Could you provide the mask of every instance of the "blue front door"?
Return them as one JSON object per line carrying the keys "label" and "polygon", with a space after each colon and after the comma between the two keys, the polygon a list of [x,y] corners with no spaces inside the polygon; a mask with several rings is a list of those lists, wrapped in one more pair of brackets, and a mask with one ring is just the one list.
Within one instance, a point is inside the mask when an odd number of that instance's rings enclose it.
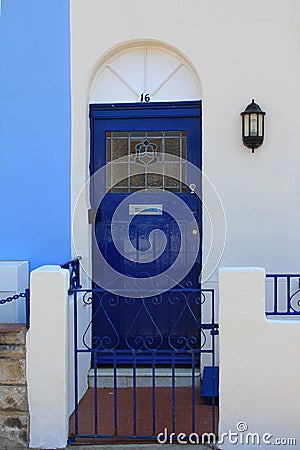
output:
{"label": "blue front door", "polygon": [[[201,169],[201,102],[196,102],[143,104],[90,105],[91,133],[91,152],[90,171],[92,176],[102,171],[97,183],[103,183],[101,190],[106,192],[99,205],[98,190],[91,182],[92,207],[97,210],[94,228],[95,239],[93,243],[93,287],[100,289],[93,299],[93,340],[98,350],[98,363],[112,363],[112,350],[118,350],[118,362],[122,364],[131,362],[132,350],[140,351],[140,362],[146,364],[152,361],[148,354],[156,352],[156,363],[169,364],[172,350],[180,349],[184,341],[195,347],[200,346],[200,322],[199,275],[201,271],[201,211],[201,202],[193,190],[201,188],[201,176],[187,162]],[[168,269],[175,264],[179,265],[179,269],[168,291],[164,290],[174,273],[167,277]],[[109,265],[116,273],[124,276],[118,290],[113,288],[114,282]],[[155,290],[142,282],[145,278],[154,280]],[[193,264],[185,274],[184,268],[193,253]],[[179,357],[182,364],[190,363],[186,352]],[[105,289],[99,284],[99,279],[105,280]],[[108,266],[98,257],[100,251]],[[133,280],[132,288],[127,280]]]}

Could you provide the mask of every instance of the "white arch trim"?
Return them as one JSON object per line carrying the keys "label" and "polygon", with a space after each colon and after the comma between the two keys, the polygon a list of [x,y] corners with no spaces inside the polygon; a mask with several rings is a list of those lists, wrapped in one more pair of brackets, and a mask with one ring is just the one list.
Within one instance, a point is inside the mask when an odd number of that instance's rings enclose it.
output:
{"label": "white arch trim", "polygon": [[147,95],[150,101],[177,101],[198,100],[202,98],[202,93],[199,78],[189,62],[181,55],[173,50],[160,46],[152,44],[141,44],[137,46],[117,51],[100,64],[93,78],[91,85],[89,103],[107,103],[138,102]]}

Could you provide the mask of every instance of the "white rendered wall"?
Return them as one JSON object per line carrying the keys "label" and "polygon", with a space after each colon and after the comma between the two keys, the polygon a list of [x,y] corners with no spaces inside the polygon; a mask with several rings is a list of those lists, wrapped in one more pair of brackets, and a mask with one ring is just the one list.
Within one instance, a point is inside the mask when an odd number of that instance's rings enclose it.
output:
{"label": "white rendered wall", "polygon": [[[220,444],[221,448],[226,450],[230,448],[240,449],[253,447],[241,443],[240,434],[245,437],[247,433],[258,433],[261,439],[260,445],[253,448],[268,449],[273,443],[275,438],[296,438],[296,445],[292,448],[299,448],[300,442],[300,410],[299,406],[300,386],[298,379],[300,368],[300,361],[297,357],[300,338],[300,321],[278,320],[266,320],[264,308],[265,280],[265,270],[260,268],[225,268],[220,270],[219,276],[220,316],[219,320],[220,334],[220,384],[219,435],[231,431],[239,434],[231,439],[238,439],[238,443],[231,445],[226,437],[225,444]],[[245,433],[238,433],[237,424],[242,421],[247,424],[248,429]],[[261,442],[265,433],[270,433],[270,444]]]}
{"label": "white rendered wall", "polygon": [[[227,218],[227,242],[221,265],[261,265],[269,272],[290,272],[298,270],[300,238],[300,211],[298,205],[298,193],[300,189],[299,165],[300,117],[300,27],[299,0],[255,0],[248,2],[237,0],[218,1],[214,0],[155,0],[151,2],[144,0],[112,0],[108,2],[71,0],[71,47],[72,112],[72,209],[82,187],[88,178],[89,150],[89,130],[88,107],[91,89],[98,70],[118,52],[144,45],[154,45],[163,50],[172,51],[189,62],[201,84],[203,104],[203,169],[220,193]],[[253,97],[267,113],[265,143],[254,155],[242,146],[240,113]],[[90,230],[87,221],[89,198],[87,191],[78,225],[80,234],[75,251],[89,261]],[[169,91],[164,100],[176,99],[176,94]],[[97,95],[92,95],[92,101],[97,101]]]}
{"label": "white rendered wall", "polygon": [[68,404],[68,388],[69,366],[68,353],[69,349],[68,340],[68,303],[69,271],[58,266],[44,266],[35,270],[31,274],[31,299],[31,324],[27,336],[27,375],[30,422],[30,447],[46,449],[65,448],[67,443],[69,423]]}

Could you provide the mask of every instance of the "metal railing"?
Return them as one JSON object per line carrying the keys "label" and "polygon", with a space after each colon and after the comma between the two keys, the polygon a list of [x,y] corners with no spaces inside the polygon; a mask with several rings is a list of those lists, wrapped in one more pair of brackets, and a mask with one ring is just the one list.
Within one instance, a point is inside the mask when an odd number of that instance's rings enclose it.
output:
{"label": "metal railing", "polygon": [[25,323],[28,328],[30,325],[30,292],[28,287],[24,292],[10,296],[9,297],[0,299],[0,306],[20,299],[24,299],[25,301]]}
{"label": "metal railing", "polygon": [[266,315],[269,316],[273,315],[276,316],[295,316],[300,315],[300,274],[266,274]]}
{"label": "metal railing", "polygon": [[69,291],[70,289],[70,294],[72,294],[72,290],[76,289],[80,289],[82,287],[80,283],[80,261],[82,258],[81,256],[77,256],[72,260],[66,262],[60,265],[61,268],[68,269],[70,273],[70,284]]}

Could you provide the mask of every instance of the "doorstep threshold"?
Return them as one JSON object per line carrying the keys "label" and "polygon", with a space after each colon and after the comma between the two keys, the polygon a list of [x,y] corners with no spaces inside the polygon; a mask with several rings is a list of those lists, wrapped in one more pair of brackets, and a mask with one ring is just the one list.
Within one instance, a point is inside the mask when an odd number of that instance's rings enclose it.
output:
{"label": "doorstep threshold", "polygon": [[[137,376],[142,377],[152,377],[152,368],[150,367],[140,368],[142,367],[137,367],[135,371]],[[161,376],[162,377],[172,377],[172,368],[155,368],[155,376],[157,377]],[[97,376],[114,376],[114,369],[111,367],[97,368]],[[191,368],[176,368],[174,372],[175,372],[175,376],[184,377],[188,376],[190,377],[192,376],[192,372]],[[117,368],[116,370],[117,376],[133,376],[133,367],[129,368]],[[200,370],[195,368],[194,373],[195,378],[200,375]],[[94,369],[90,369],[88,373],[89,376],[94,376]]]}
{"label": "doorstep threshold", "polygon": [[[114,388],[114,369],[105,367],[106,368],[98,368],[96,374],[93,368],[89,370],[88,377],[89,387],[94,388],[96,384],[98,388]],[[174,375],[176,387],[191,387],[194,381],[195,386],[200,386],[200,370],[198,369],[194,370],[194,377],[192,377],[192,372],[190,368],[176,368]],[[133,387],[133,383],[134,377],[132,368],[118,368],[116,371],[116,382],[118,388],[124,388]],[[171,387],[173,379],[172,368],[157,368],[155,371],[155,387]],[[136,387],[151,387],[153,384],[153,377],[152,368],[136,368],[135,377]]]}

